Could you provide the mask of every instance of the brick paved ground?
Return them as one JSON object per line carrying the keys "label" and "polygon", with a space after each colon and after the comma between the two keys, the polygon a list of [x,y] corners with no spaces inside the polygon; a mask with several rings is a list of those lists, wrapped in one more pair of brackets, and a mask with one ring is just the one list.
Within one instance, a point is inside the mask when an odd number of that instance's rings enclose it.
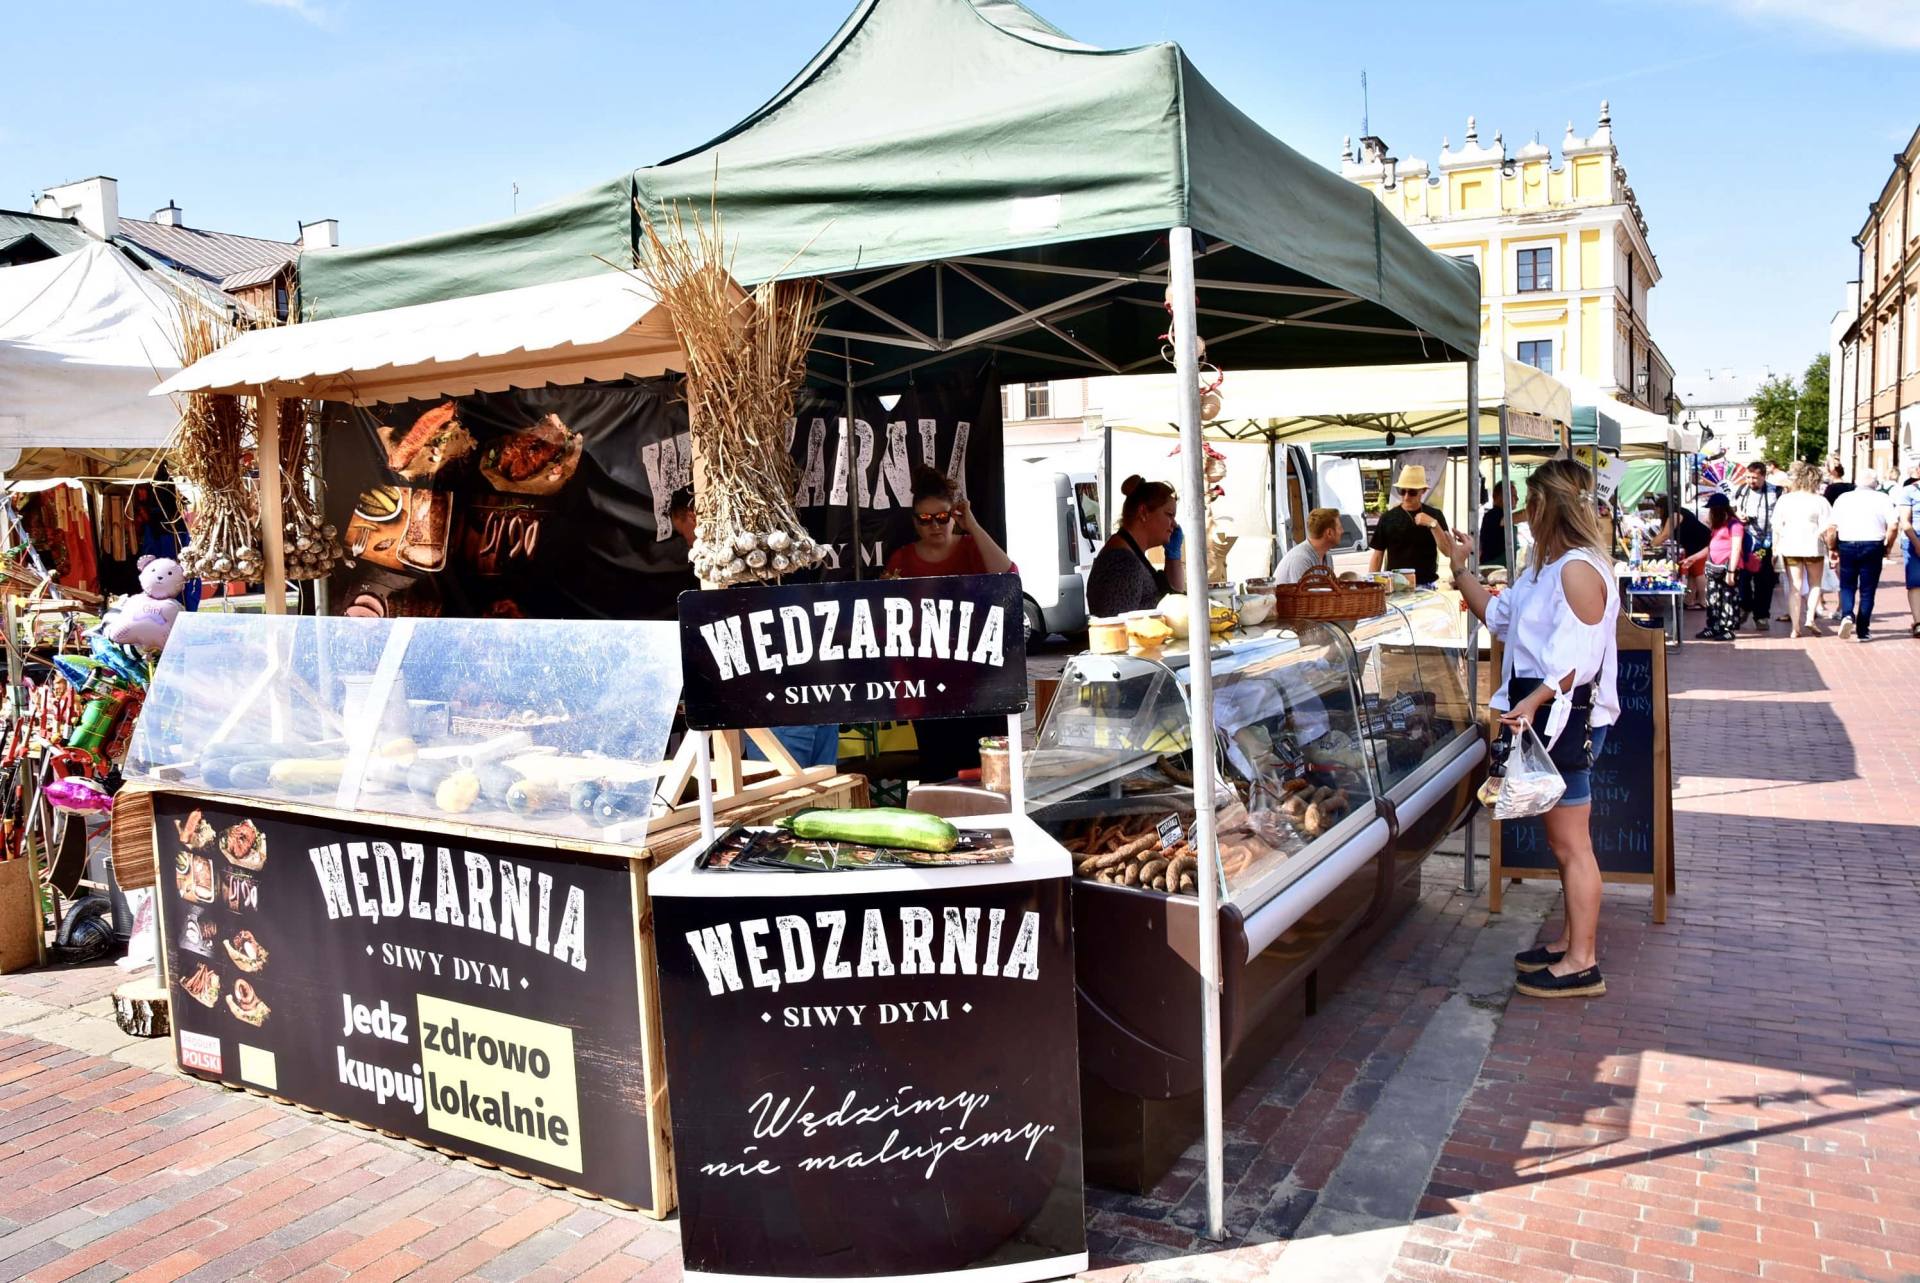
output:
{"label": "brick paved ground", "polygon": [[[1920,916],[1920,746],[1896,735],[1920,697],[1920,644],[1906,639],[1901,593],[1884,590],[1877,642],[1744,640],[1730,647],[1688,643],[1672,669],[1680,893],[1666,927],[1649,926],[1645,893],[1610,891],[1602,935],[1610,995],[1593,1003],[1510,1002],[1472,1055],[1484,1054],[1414,1216],[1372,1242],[1378,1267],[1328,1266],[1312,1252],[1343,1234],[1329,1192],[1375,1161],[1352,1147],[1403,1070],[1471,993],[1464,978],[1487,952],[1485,900],[1453,891],[1457,861],[1430,864],[1432,890],[1368,964],[1229,1106],[1229,1243],[1206,1243],[1198,1158],[1190,1154],[1149,1198],[1089,1192],[1090,1240],[1103,1278],[1506,1280],[1920,1280],[1920,998],[1910,923]],[[197,1279],[675,1279],[679,1271],[675,1228],[158,1070],[165,1044],[129,1041],[105,1022],[104,995],[121,976],[98,968],[0,978],[0,1280]],[[1512,894],[1501,930],[1527,932],[1552,898],[1537,884]]]}

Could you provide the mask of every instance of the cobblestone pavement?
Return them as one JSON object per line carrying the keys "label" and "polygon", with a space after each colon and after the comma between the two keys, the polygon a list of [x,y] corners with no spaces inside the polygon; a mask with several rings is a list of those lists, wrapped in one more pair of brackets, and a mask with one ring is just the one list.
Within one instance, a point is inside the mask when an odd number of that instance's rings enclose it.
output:
{"label": "cobblestone pavement", "polygon": [[[1646,892],[1609,888],[1601,944],[1611,992],[1595,1002],[1508,1001],[1509,947],[1531,939],[1556,900],[1540,883],[1513,888],[1501,916],[1456,889],[1458,857],[1430,861],[1426,898],[1228,1108],[1228,1242],[1208,1242],[1199,1156],[1189,1153],[1148,1197],[1088,1191],[1089,1238],[1100,1278],[1602,1281],[1920,1280],[1920,997],[1910,923],[1920,917],[1920,741],[1904,729],[1920,696],[1920,656],[1890,582],[1875,643],[1747,637],[1732,645],[1687,642],[1671,677],[1679,892],[1666,926],[1651,926]],[[105,995],[122,976],[104,967],[0,978],[0,1280],[338,1279],[665,1280],[680,1274],[676,1228],[168,1072],[168,1044],[127,1039],[108,1020]]]}

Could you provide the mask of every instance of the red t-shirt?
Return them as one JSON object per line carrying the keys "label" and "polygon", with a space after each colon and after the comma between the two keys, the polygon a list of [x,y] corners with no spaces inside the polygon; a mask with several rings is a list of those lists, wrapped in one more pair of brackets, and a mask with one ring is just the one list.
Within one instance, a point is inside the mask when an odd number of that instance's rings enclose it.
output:
{"label": "red t-shirt", "polygon": [[903,546],[889,557],[885,567],[886,572],[901,577],[923,577],[980,574],[988,573],[981,553],[970,536],[961,536],[956,548],[944,561],[936,562],[927,561],[919,555],[917,542]]}

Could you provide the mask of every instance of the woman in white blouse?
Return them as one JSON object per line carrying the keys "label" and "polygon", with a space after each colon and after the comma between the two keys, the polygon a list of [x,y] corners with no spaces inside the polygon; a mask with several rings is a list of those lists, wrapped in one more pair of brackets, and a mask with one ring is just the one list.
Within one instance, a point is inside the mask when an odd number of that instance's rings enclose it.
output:
{"label": "woman in white blouse", "polygon": [[1528,479],[1526,514],[1535,541],[1526,565],[1504,592],[1494,597],[1466,572],[1473,541],[1453,534],[1449,554],[1456,582],[1468,606],[1504,644],[1502,679],[1490,703],[1500,715],[1502,744],[1530,722],[1539,732],[1567,783],[1561,802],[1543,818],[1548,841],[1558,863],[1565,904],[1565,926],[1555,941],[1516,955],[1517,991],[1537,997],[1592,997],[1606,992],[1597,963],[1596,940],[1602,885],[1590,835],[1591,768],[1620,709],[1616,689],[1618,592],[1608,551],[1609,534],[1588,497],[1589,471],[1572,460],[1560,459],[1538,468]]}
{"label": "woman in white blouse", "polygon": [[1817,469],[1802,460],[1793,465],[1789,492],[1778,500],[1773,517],[1773,554],[1785,564],[1792,636],[1822,635],[1816,621],[1826,555],[1833,546],[1835,527],[1831,506],[1818,490],[1821,478]]}

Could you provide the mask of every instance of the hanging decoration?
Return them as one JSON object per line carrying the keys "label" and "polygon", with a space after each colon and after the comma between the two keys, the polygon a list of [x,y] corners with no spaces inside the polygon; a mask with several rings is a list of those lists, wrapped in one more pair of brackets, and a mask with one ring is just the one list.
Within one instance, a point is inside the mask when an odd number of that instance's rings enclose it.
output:
{"label": "hanging decoration", "polygon": [[320,402],[285,400],[280,403],[280,460],[284,517],[285,574],[289,581],[324,579],[346,553],[338,528],[327,522],[324,482],[320,464]]}
{"label": "hanging decoration", "polygon": [[[262,570],[256,499],[248,485],[245,458],[255,438],[251,409],[236,396],[192,392],[176,401],[182,417],[167,451],[171,473],[191,488],[195,517],[191,542],[181,551],[180,562],[191,578],[256,581]],[[228,320],[196,302],[184,299],[179,303],[182,365],[189,365],[223,346],[237,332]]]}
{"label": "hanging decoration", "polygon": [[692,569],[706,587],[770,581],[821,563],[825,554],[804,528],[793,505],[794,469],[786,437],[817,325],[818,286],[812,281],[769,281],[744,295],[730,274],[731,263],[717,210],[704,217],[670,208],[658,224],[635,202],[644,231],[635,271],[669,310],[687,357],[685,393],[696,461],[696,533],[691,552]]}

